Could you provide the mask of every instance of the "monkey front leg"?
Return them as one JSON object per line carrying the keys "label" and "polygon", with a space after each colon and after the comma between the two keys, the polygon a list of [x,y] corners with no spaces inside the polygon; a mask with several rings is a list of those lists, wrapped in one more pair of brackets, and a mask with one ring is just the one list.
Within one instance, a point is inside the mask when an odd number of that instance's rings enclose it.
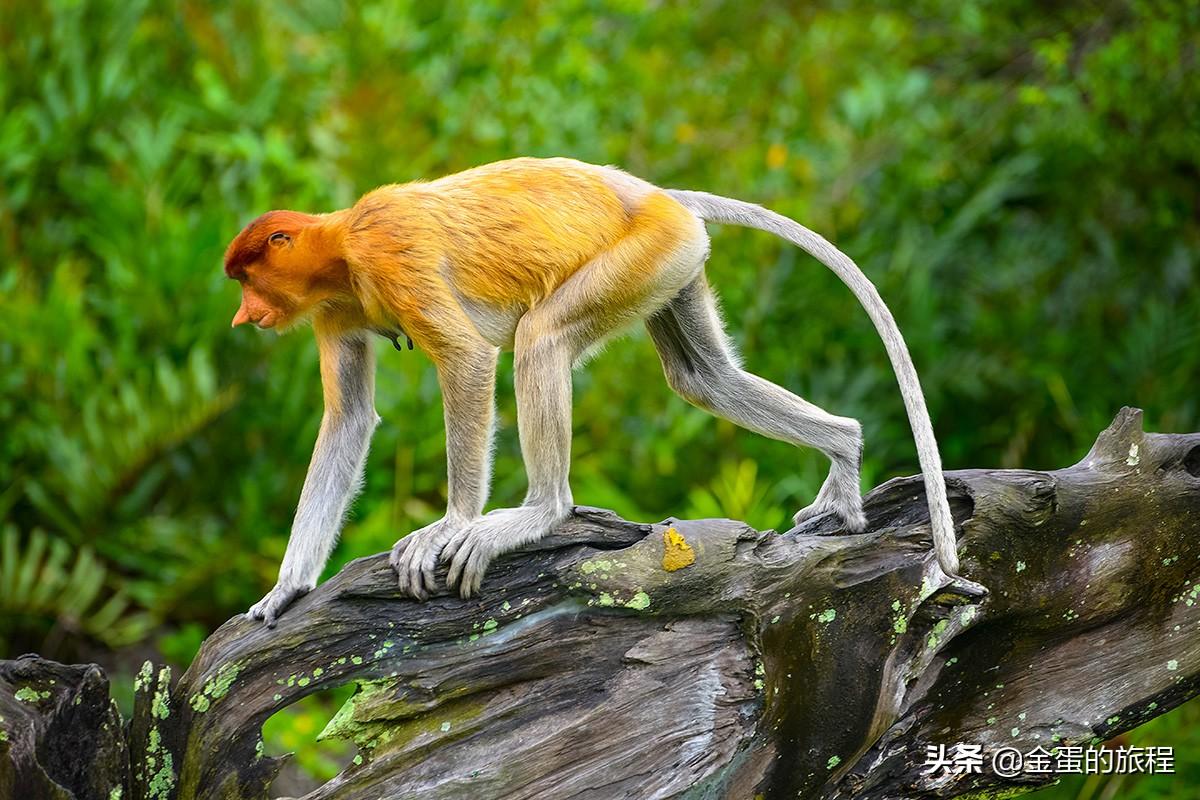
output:
{"label": "monkey front leg", "polygon": [[291,534],[275,587],[248,611],[250,618],[265,620],[269,627],[273,627],[279,615],[295,600],[315,587],[335,542],[347,507],[359,487],[370,439],[378,420],[374,407],[374,353],[370,342],[361,334],[326,334],[317,329],[325,407],[320,429],[293,523]]}
{"label": "monkey front leg", "polygon": [[485,571],[495,557],[543,537],[569,514],[573,502],[569,482],[571,435],[571,366],[574,355],[563,335],[539,334],[535,315],[527,315],[518,326],[514,358],[514,374],[521,448],[529,483],[527,496],[520,507],[494,510],[468,527],[457,532],[442,552],[441,559],[451,563],[446,583],[452,587],[457,586],[462,597],[467,598],[478,591]]}
{"label": "monkey front leg", "polygon": [[447,444],[448,493],[446,514],[443,518],[400,539],[393,548],[389,561],[397,572],[400,591],[423,601],[436,589],[434,575],[439,555],[454,534],[465,529],[480,517],[489,492],[491,448],[494,412],[494,395],[497,352],[495,347],[480,345],[464,351],[438,355],[438,373],[443,399]]}

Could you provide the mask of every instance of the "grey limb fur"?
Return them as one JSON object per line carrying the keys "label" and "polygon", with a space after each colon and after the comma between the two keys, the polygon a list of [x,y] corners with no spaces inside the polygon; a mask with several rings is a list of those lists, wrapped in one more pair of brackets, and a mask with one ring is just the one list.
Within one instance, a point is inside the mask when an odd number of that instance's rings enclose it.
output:
{"label": "grey limb fur", "polygon": [[328,339],[322,343],[321,354],[323,371],[336,373],[338,380],[325,383],[327,391],[338,392],[338,397],[328,397],[313,455],[301,494],[276,586],[248,611],[248,615],[274,626],[278,615],[297,598],[314,588],[333,548],[347,508],[359,490],[370,439],[379,419],[374,408],[375,361],[373,348],[364,334],[356,333]]}
{"label": "grey limb fur", "polygon": [[744,226],[769,232],[799,247],[820,261],[839,277],[859,300],[874,324],[884,344],[894,369],[913,432],[930,510],[934,547],[940,566],[947,575],[956,577],[959,570],[954,523],[949,507],[939,451],[919,380],[901,332],[874,285],[848,257],[821,236],[788,218],[754,204],[697,191],[667,190],[670,195],[706,221]]}

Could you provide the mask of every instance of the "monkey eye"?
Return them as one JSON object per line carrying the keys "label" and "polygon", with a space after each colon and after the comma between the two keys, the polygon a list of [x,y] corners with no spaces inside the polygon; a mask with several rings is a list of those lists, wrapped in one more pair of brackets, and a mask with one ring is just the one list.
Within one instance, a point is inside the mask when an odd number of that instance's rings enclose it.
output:
{"label": "monkey eye", "polygon": [[278,247],[291,243],[291,238],[288,234],[281,232],[276,232],[270,235],[268,240],[271,245]]}

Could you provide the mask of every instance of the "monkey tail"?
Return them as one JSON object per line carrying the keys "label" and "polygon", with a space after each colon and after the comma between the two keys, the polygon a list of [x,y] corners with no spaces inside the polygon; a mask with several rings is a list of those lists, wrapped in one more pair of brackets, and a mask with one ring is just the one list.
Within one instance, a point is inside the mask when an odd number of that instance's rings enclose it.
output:
{"label": "monkey tail", "polygon": [[941,568],[949,577],[957,578],[959,569],[954,522],[950,511],[939,451],[918,377],[903,337],[892,315],[873,284],[851,259],[818,234],[789,218],[754,204],[699,191],[667,190],[667,194],[705,221],[749,227],[769,232],[797,246],[819,260],[844,282],[861,303],[874,324],[883,342],[895,372],[913,433],[927,495],[935,554]]}

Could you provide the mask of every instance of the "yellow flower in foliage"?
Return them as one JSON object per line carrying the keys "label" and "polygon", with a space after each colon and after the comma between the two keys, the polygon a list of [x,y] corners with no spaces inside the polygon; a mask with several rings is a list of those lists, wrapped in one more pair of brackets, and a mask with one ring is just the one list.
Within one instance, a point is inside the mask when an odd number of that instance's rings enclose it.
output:
{"label": "yellow flower in foliage", "polygon": [[781,168],[787,163],[788,153],[786,146],[778,143],[775,143],[769,146],[766,155],[766,162],[768,167],[772,169],[777,169]]}

